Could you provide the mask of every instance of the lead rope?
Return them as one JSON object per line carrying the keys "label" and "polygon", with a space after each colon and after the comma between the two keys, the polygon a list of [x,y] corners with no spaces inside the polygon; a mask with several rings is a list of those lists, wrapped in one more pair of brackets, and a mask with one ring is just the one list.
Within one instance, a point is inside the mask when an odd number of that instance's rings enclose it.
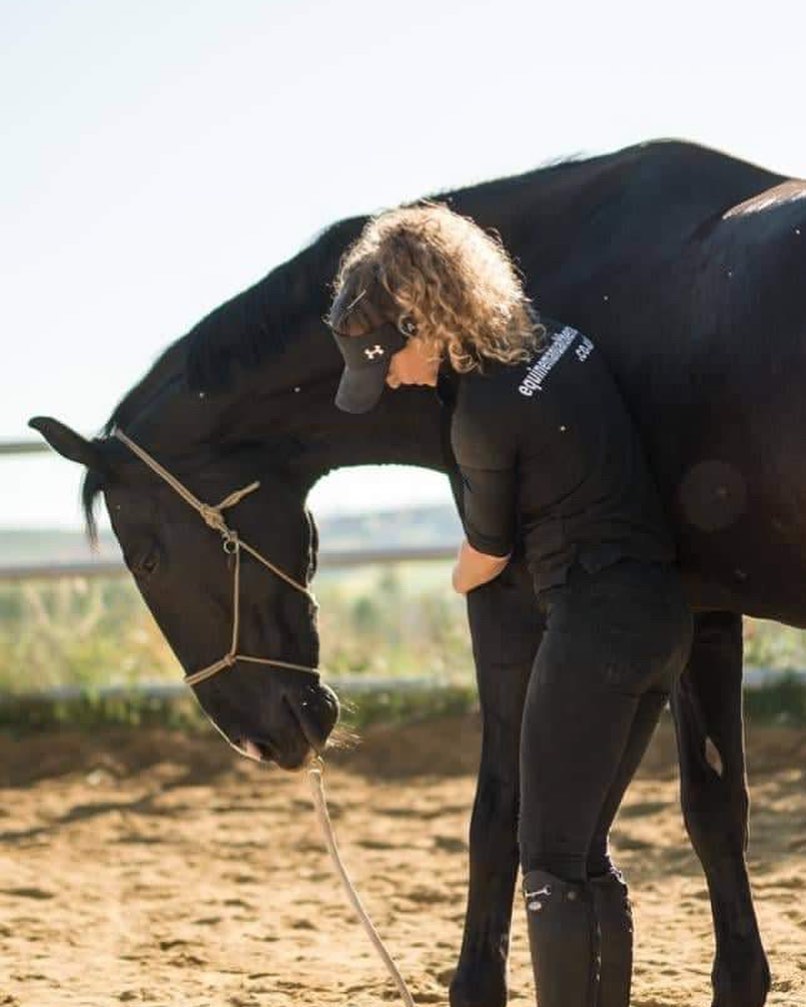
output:
{"label": "lead rope", "polygon": [[[208,526],[222,534],[224,552],[234,557],[233,597],[233,623],[230,649],[224,657],[205,668],[185,676],[186,685],[193,686],[240,661],[269,665],[318,674],[316,669],[275,659],[258,658],[237,653],[240,619],[240,550],[244,549],[282,580],[311,599],[316,605],[316,598],[309,589],[292,578],[244,541],[226,524],[222,511],[237,504],[243,497],[260,487],[258,481],[232,493],[218,504],[212,506],[201,501],[162,465],[117,427],[112,433],[162,479],[200,515]],[[373,945],[376,949],[398,989],[406,1007],[416,1007],[405,982],[367,914],[341,860],[327,807],[323,783],[323,762],[319,756],[309,773],[315,808],[329,853],[346,893]],[[220,731],[214,721],[210,722]]]}
{"label": "lead rope", "polygon": [[320,823],[326,844],[336,871],[342,883],[344,890],[360,921],[396,986],[406,1007],[417,1007],[401,974],[384,945],[361,901],[341,859],[327,806],[323,781],[324,762],[318,757],[316,762],[309,771],[309,776],[316,814]]}

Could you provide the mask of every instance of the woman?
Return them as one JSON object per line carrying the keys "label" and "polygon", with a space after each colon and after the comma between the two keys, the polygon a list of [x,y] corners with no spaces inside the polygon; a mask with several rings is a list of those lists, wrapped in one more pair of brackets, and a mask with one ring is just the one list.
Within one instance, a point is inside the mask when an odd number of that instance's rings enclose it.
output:
{"label": "woman", "polygon": [[504,247],[469,220],[438,204],[385,212],[371,221],[340,263],[329,321],[346,364],[335,403],[348,412],[363,412],[375,405],[384,389],[417,384],[439,386],[439,397],[451,410],[451,442],[464,484],[463,521],[466,534],[453,573],[454,589],[466,594],[501,574],[516,547],[524,552],[546,627],[529,682],[521,733],[521,808],[519,839],[531,952],[540,1007],[627,1007],[632,965],[632,925],[626,887],[607,854],[608,830],[690,648],[691,619],[673,563],[673,547],[637,434],[598,349],[575,329],[537,318]]}

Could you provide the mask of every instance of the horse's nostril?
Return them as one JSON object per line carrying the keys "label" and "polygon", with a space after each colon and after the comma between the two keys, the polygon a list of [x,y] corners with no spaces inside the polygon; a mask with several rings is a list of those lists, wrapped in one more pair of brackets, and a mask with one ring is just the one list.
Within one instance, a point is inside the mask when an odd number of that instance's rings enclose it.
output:
{"label": "horse's nostril", "polygon": [[236,743],[236,747],[248,758],[258,761],[270,760],[273,756],[267,745],[256,743],[250,739],[242,738]]}
{"label": "horse's nostril", "polygon": [[262,760],[267,762],[272,761],[276,761],[276,754],[274,748],[270,744],[263,742],[259,742],[254,744]]}

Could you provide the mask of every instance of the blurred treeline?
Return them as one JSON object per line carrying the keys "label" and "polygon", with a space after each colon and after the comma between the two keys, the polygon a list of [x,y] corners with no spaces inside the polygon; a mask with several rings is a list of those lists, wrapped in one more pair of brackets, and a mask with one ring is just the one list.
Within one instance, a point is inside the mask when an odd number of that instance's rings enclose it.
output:
{"label": "blurred treeline", "polygon": [[[0,584],[0,692],[17,694],[47,690],[60,686],[92,687],[178,681],[182,672],[130,579],[121,576],[103,579],[70,579]],[[473,668],[464,600],[451,591],[449,562],[359,567],[346,572],[326,571],[318,575],[315,586],[320,603],[321,664],[326,677],[354,676],[416,678],[472,682]],[[749,619],[745,624],[745,664],[780,670],[806,668],[806,635],[798,630]]]}
{"label": "blurred treeline", "polygon": [[[84,688],[179,680],[182,673],[129,578],[125,576],[103,579],[33,580],[0,584],[0,693],[36,692],[62,686]],[[345,675],[439,678],[470,675],[470,650],[464,623],[464,602],[450,591],[448,564],[402,564],[387,568],[369,567],[344,571],[322,570],[314,585],[320,601],[323,670],[327,676]],[[319,521],[320,549],[328,551],[458,544],[462,529],[452,505],[432,505],[392,511],[327,516]],[[93,559],[85,537],[80,531],[0,530],[0,565],[65,563]],[[95,558],[112,559],[121,556],[116,541],[109,530],[103,532]]]}
{"label": "blurred treeline", "polygon": [[[0,724],[46,724],[55,720],[39,703],[29,707],[18,697],[61,689],[78,690],[88,699],[82,712],[76,705],[56,708],[56,722],[85,718],[87,723],[110,717],[132,723],[150,713],[152,699],[99,698],[99,689],[112,686],[125,690],[151,684],[180,683],[182,672],[128,576],[95,579],[32,580],[0,584]],[[347,695],[345,680],[409,679],[436,683],[441,689],[375,690],[356,701],[357,716],[446,708],[445,704],[474,702],[474,674],[464,600],[451,592],[449,562],[422,562],[321,571],[313,584],[320,602],[321,665],[324,677]],[[459,542],[461,530],[452,506],[434,506],[392,512],[331,517],[320,522],[320,545],[327,551],[367,548],[443,545]],[[85,538],[78,532],[0,531],[0,564],[61,562],[89,558]],[[806,633],[769,623],[745,620],[745,664],[775,671],[806,668]],[[806,679],[801,675],[748,694],[747,707],[769,717],[806,722]],[[101,555],[109,559],[120,554],[109,532],[102,537]],[[157,719],[172,715],[154,699],[153,712]]]}
{"label": "blurred treeline", "polygon": [[[0,693],[15,694],[43,691],[62,686],[92,688],[181,680],[181,670],[132,582],[123,576],[98,579],[32,580],[0,585]],[[345,573],[325,572],[319,575],[315,586],[320,605],[321,663],[325,677],[352,675],[472,680],[472,662],[463,600],[450,590],[448,563],[430,563],[360,568]]]}

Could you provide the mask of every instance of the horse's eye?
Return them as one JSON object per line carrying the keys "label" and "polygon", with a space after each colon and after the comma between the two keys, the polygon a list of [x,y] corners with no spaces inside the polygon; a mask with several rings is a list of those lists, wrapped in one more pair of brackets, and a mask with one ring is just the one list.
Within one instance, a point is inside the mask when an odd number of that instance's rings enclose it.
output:
{"label": "horse's eye", "polygon": [[153,574],[159,565],[160,559],[159,549],[155,546],[149,550],[143,552],[128,562],[131,572],[137,575],[146,576]]}
{"label": "horse's eye", "polygon": [[155,549],[143,559],[141,563],[141,569],[147,573],[151,573],[157,568],[159,561],[158,553]]}

